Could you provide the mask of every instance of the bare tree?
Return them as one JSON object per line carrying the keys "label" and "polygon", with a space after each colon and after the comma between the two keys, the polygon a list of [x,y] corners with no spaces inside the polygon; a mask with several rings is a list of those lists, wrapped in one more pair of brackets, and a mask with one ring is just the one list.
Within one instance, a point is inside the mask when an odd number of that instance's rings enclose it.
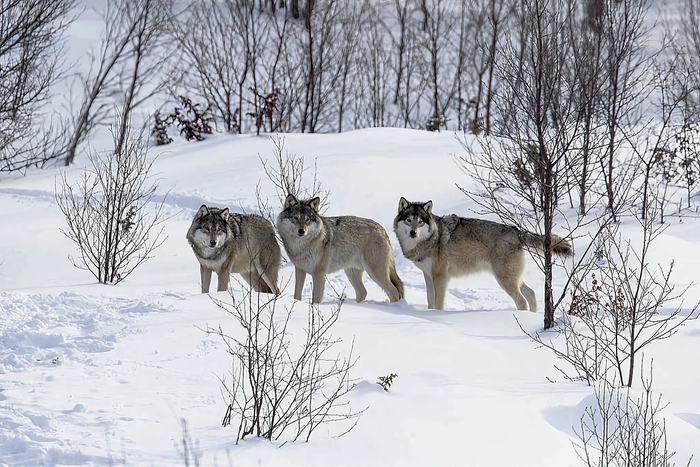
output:
{"label": "bare tree", "polygon": [[577,178],[571,182],[577,186],[579,214],[584,215],[588,208],[588,194],[590,189],[600,179],[600,173],[596,170],[598,161],[603,159],[602,112],[600,105],[605,80],[604,75],[603,59],[604,37],[602,33],[602,2],[598,0],[587,0],[586,6],[585,17],[581,19],[571,18],[573,22],[570,26],[572,37],[572,52],[575,62],[581,64],[580,70],[580,84],[577,89],[576,96],[578,109],[580,113],[583,127],[580,154],[580,170],[576,172]]}
{"label": "bare tree", "polygon": [[[393,75],[393,79],[388,81],[387,86],[393,86],[393,104],[398,106],[395,118],[391,118],[388,124],[400,125],[404,127],[423,127],[426,119],[417,116],[427,83],[421,77],[422,72],[423,54],[419,47],[420,26],[413,16],[416,5],[415,0],[395,0],[386,4],[370,4],[370,14],[367,19],[367,27],[371,30],[374,21],[378,21],[382,26],[387,37],[390,41],[390,48],[385,45],[385,39],[377,45],[386,48],[381,53],[388,61],[389,68]],[[372,42],[362,45],[362,54],[365,58],[370,52],[367,48],[372,48]],[[365,110],[360,111],[363,115]]]}
{"label": "bare tree", "polygon": [[[170,56],[169,51],[166,46],[164,25],[172,20],[168,3],[164,0],[134,0],[126,4],[126,8],[122,13],[127,24],[135,24],[130,47],[127,53],[127,59],[120,70],[121,82],[125,89],[125,93],[121,113],[125,115],[132,115],[135,109],[164,88],[166,84],[159,75]],[[121,122],[123,126],[118,132],[121,138],[114,149],[118,152],[123,150],[128,134],[129,119],[122,118]]]}
{"label": "bare tree", "polygon": [[561,198],[566,194],[566,172],[576,170],[576,165],[566,163],[577,159],[572,154],[581,136],[581,119],[576,107],[575,92],[579,85],[579,65],[570,61],[571,38],[568,27],[576,6],[575,0],[535,0],[524,6],[524,34],[527,59],[521,64],[518,60],[519,52],[509,39],[505,44],[502,63],[496,67],[504,89],[499,97],[499,111],[508,114],[509,126],[500,138],[487,138],[481,141],[480,151],[464,144],[468,156],[462,159],[462,166],[480,185],[481,191],[462,190],[485,211],[499,215],[504,222],[542,234],[544,257],[540,265],[545,275],[544,297],[545,329],[553,326],[555,303],[552,286],[553,259],[551,248],[555,218]]}
{"label": "bare tree", "polygon": [[[102,16],[105,26],[98,55],[93,58],[93,66],[88,74],[81,78],[84,92],[80,108],[72,122],[65,153],[65,165],[70,165],[75,158],[78,146],[90,133],[95,126],[104,122],[114,107],[114,103],[103,99],[104,95],[125,92],[121,111],[130,113],[138,106],[160,89],[161,85],[151,86],[167,55],[164,51],[162,40],[163,27],[168,18],[168,3],[163,0],[120,0],[116,2],[108,2]],[[123,136],[127,133],[122,129],[116,133]],[[145,88],[149,88],[145,94],[140,91]],[[119,119],[125,125],[126,119]]]}
{"label": "bare tree", "polygon": [[444,118],[447,109],[453,96],[452,89],[445,89],[446,59],[446,50],[449,45],[449,39],[453,33],[455,21],[449,4],[444,0],[422,0],[422,7],[424,15],[424,36],[423,44],[427,57],[427,74],[430,84],[432,94],[431,99],[431,118]]}
{"label": "bare tree", "polygon": [[[220,327],[207,329],[207,333],[219,336],[227,347],[227,351],[233,358],[230,379],[221,379],[229,400],[223,422],[224,427],[238,421],[237,441],[251,435],[274,441],[287,434],[294,441],[301,439],[308,441],[317,428],[328,423],[344,421],[354,422],[345,432],[353,428],[362,412],[352,411],[343,399],[354,385],[349,375],[356,360],[352,354],[352,347],[346,357],[335,356],[335,349],[341,340],[331,335],[331,330],[339,316],[344,298],[340,297],[334,307],[325,316],[317,306],[309,305],[306,325],[301,340],[289,331],[293,308],[280,311],[277,297],[270,299],[254,293],[248,289],[240,300],[232,296],[232,303],[217,301],[217,305],[233,316],[242,329],[243,337],[233,337]],[[293,339],[301,344],[298,351]]]}
{"label": "bare tree", "polygon": [[[120,283],[138,266],[150,258],[153,252],[166,239],[162,225],[164,201],[155,202],[155,193],[159,185],[151,180],[152,161],[147,159],[147,138],[143,131],[136,137],[119,135],[122,129],[130,130],[130,125],[124,125],[121,119],[128,119],[128,115],[118,115],[112,128],[114,148],[101,157],[93,153],[89,155],[90,166],[85,168],[78,183],[71,182],[64,171],[61,176],[60,189],[57,182],[56,201],[65,217],[67,229],[61,231],[78,246],[80,255],[77,261],[71,260],[76,267],[87,270],[95,276],[100,283]],[[151,212],[148,205],[152,203],[154,207]]]}
{"label": "bare tree", "polygon": [[498,47],[498,42],[502,34],[501,30],[504,28],[513,8],[510,4],[510,0],[488,0],[489,38],[487,57],[487,81],[485,101],[485,131],[487,135],[491,132],[492,105],[496,92],[497,83],[495,70],[496,66]]}
{"label": "bare tree", "polygon": [[655,97],[652,101],[656,108],[655,116],[647,124],[647,128],[637,134],[636,140],[629,146],[636,157],[643,174],[643,181],[641,191],[641,204],[640,215],[643,220],[650,210],[649,201],[653,198],[661,202],[660,220],[663,224],[663,205],[667,199],[665,193],[659,198],[656,194],[651,192],[652,176],[660,173],[666,182],[666,188],[676,177],[673,173],[678,169],[678,165],[675,161],[678,141],[683,125],[678,124],[684,117],[684,106],[691,89],[689,85],[691,74],[682,75],[673,60],[663,65],[665,69],[655,71],[652,81],[654,83]]}
{"label": "bare tree", "polygon": [[387,39],[386,29],[383,24],[376,20],[377,11],[373,14],[369,15],[362,28],[360,41],[361,51],[358,55],[359,85],[361,92],[357,94],[358,104],[356,108],[359,115],[357,119],[360,127],[378,127],[390,125],[391,118],[388,107],[392,99],[391,69],[388,65],[390,58],[389,45]]}
{"label": "bare tree", "polygon": [[351,4],[345,7],[341,20],[340,30],[342,35],[340,39],[340,49],[337,57],[339,69],[338,74],[339,85],[334,87],[338,109],[338,133],[342,132],[347,103],[350,93],[349,89],[355,84],[354,78],[357,72],[357,48],[360,43],[359,38],[361,33],[360,28],[365,15],[366,10],[365,5],[358,2],[358,4]]}
{"label": "bare tree", "polygon": [[343,4],[341,0],[306,0],[304,30],[299,36],[299,41],[302,60],[302,68],[305,80],[304,93],[301,110],[301,132],[313,133],[321,130],[322,123],[321,116],[328,110],[334,86],[339,74],[337,64],[338,44],[336,39],[341,34],[339,30],[343,9]]}
{"label": "bare tree", "polygon": [[23,0],[8,0],[0,3],[0,172],[21,170],[57,156],[57,138],[51,129],[43,129],[45,122],[40,115],[40,108],[50,98],[50,88],[62,76],[63,54],[62,36],[70,22],[69,12],[75,4],[75,0],[39,0],[30,2]]}
{"label": "bare tree", "polygon": [[293,60],[293,54],[289,49],[289,41],[291,25],[289,10],[285,8],[284,15],[272,15],[269,20],[271,24],[268,42],[269,47],[263,55],[261,62],[263,73],[263,79],[267,81],[267,89],[274,90],[280,90],[278,103],[273,116],[273,120],[269,128],[270,132],[290,130],[293,110],[298,100],[296,89],[300,88],[299,82],[300,78],[299,67],[297,62]]}
{"label": "bare tree", "polygon": [[646,17],[650,4],[649,0],[623,0],[616,2],[605,2],[605,11],[600,22],[604,40],[603,65],[605,81],[602,100],[603,117],[606,126],[605,137],[606,149],[600,162],[605,178],[608,210],[615,216],[621,205],[616,198],[616,180],[618,176],[615,165],[619,161],[622,143],[631,139],[639,117],[639,112],[643,107],[643,102],[650,90],[644,75],[652,63],[653,55],[644,50],[649,34],[649,30],[646,24]]}
{"label": "bare tree", "polygon": [[184,87],[196,90],[207,102],[211,106],[216,118],[223,123],[225,132],[241,133],[243,125],[244,105],[248,103],[246,96],[249,87],[247,83],[252,65],[249,23],[257,20],[249,16],[248,2],[241,0],[206,0],[201,2],[193,2],[183,14],[181,20],[172,24],[172,35],[180,47],[183,61],[188,64],[184,79]]}

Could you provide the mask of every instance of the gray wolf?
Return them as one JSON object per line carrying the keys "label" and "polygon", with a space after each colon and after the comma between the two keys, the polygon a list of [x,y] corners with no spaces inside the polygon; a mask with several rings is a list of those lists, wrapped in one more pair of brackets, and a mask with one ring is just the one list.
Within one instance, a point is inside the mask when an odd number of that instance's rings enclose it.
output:
{"label": "gray wolf", "polygon": [[275,237],[274,228],[270,222],[258,215],[230,214],[228,208],[222,209],[202,205],[195,215],[186,237],[200,265],[202,293],[208,293],[213,270],[217,273],[218,279],[217,291],[227,291],[230,273],[239,273],[257,292],[280,294],[277,284],[278,272],[281,261],[280,248]]}
{"label": "gray wolf", "polygon": [[[424,274],[429,309],[443,309],[449,278],[463,276],[482,271],[491,272],[504,290],[514,301],[519,310],[537,311],[537,302],[535,292],[523,282],[526,263],[525,248],[543,253],[543,236],[500,223],[477,219],[459,217],[455,215],[437,216],[432,213],[433,202],[410,202],[402,197],[399,202],[398,213],[394,220],[394,229],[404,256],[413,262]],[[552,236],[552,253],[566,255],[572,253],[569,242],[557,236]]]}
{"label": "gray wolf", "polygon": [[286,197],[283,208],[277,219],[277,228],[290,260],[295,266],[295,289],[294,298],[300,301],[307,272],[311,274],[313,283],[312,294],[312,303],[320,303],[323,298],[326,274],[344,270],[356,294],[356,301],[361,302],[366,298],[367,292],[363,284],[363,272],[367,271],[369,275],[387,294],[391,302],[399,301],[404,296],[403,283],[396,273],[392,249],[387,233],[381,225],[372,220],[353,216],[323,217],[318,212],[320,201],[318,197],[307,200],[299,200],[291,194]]}

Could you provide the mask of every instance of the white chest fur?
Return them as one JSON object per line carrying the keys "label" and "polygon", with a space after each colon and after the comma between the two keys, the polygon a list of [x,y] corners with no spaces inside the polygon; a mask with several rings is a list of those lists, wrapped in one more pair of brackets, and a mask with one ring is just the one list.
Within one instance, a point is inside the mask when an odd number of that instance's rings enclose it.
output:
{"label": "white chest fur", "polygon": [[219,271],[223,265],[226,259],[225,255],[224,257],[216,260],[211,260],[202,258],[198,258],[201,265],[206,268],[213,271]]}

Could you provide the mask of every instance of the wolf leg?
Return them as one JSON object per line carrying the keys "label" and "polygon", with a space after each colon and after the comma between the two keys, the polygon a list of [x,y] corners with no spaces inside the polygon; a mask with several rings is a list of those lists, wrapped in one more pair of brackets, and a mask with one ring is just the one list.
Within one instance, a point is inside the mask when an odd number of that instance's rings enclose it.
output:
{"label": "wolf leg", "polygon": [[494,270],[494,273],[499,284],[506,293],[513,299],[518,310],[528,310],[527,302],[520,289],[520,282],[519,278],[506,274],[500,273]]}
{"label": "wolf leg", "polygon": [[449,280],[449,276],[446,274],[437,274],[432,277],[434,292],[434,308],[438,310],[444,310],[446,296]]}
{"label": "wolf leg", "polygon": [[388,266],[385,271],[377,271],[367,266],[367,271],[370,278],[376,282],[385,292],[389,298],[391,303],[400,300],[400,294],[398,288],[392,283]]}
{"label": "wolf leg", "polygon": [[211,280],[212,270],[208,269],[201,265],[200,266],[201,289],[202,293],[208,293],[209,291]]}
{"label": "wolf leg", "polygon": [[312,276],[312,303],[318,304],[322,301],[324,293],[325,285],[325,274],[321,273],[314,273]]}
{"label": "wolf leg", "polygon": [[526,261],[525,252],[521,250],[509,257],[498,261],[492,262],[492,269],[495,277],[499,284],[503,289],[514,301],[518,310],[527,310],[528,299],[527,301],[521,291],[522,278],[524,277]]}
{"label": "wolf leg", "polygon": [[298,267],[295,266],[295,289],[294,296],[295,300],[301,300],[306,276],[306,272]]}
{"label": "wolf leg", "polygon": [[217,291],[221,292],[222,291],[226,291],[228,287],[230,275],[229,268],[223,268],[217,273],[218,279],[218,284]]}
{"label": "wolf leg", "polygon": [[366,299],[367,293],[366,289],[363,283],[363,269],[349,268],[344,270],[355,291],[356,295],[356,302],[360,303]]}
{"label": "wolf leg", "polygon": [[435,287],[432,278],[430,274],[424,272],[424,276],[426,287],[427,298],[428,304],[428,309],[435,309]]}
{"label": "wolf leg", "polygon": [[529,310],[536,313],[538,308],[536,295],[534,291],[528,286],[523,282],[520,286],[520,290],[528,302]]}

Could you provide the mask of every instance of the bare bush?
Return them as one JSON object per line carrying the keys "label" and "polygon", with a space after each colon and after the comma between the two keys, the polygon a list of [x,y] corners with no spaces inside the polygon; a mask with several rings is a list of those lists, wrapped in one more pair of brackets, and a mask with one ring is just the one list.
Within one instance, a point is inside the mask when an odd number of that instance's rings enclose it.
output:
{"label": "bare bush", "polygon": [[647,379],[642,378],[643,389],[638,398],[631,394],[629,388],[618,388],[605,382],[594,386],[596,404],[586,408],[578,427],[574,427],[577,439],[574,445],[578,455],[589,467],[673,467],[671,460],[675,453],[668,450],[665,420],[659,420],[660,413],[666,406],[662,401],[661,396],[654,395],[652,391],[652,376]]}
{"label": "bare bush", "polygon": [[41,108],[50,98],[49,89],[61,78],[64,52],[62,42],[62,36],[71,20],[68,14],[75,4],[74,0],[10,0],[0,3],[0,172],[16,171],[45,162],[60,153],[56,127],[44,128],[45,122],[40,113]]}
{"label": "bare bush", "polygon": [[553,351],[557,357],[566,362],[569,368],[558,368],[567,379],[586,381],[589,385],[595,382],[615,380],[630,387],[634,380],[636,362],[644,349],[655,342],[673,336],[686,321],[697,316],[698,303],[688,310],[682,307],[682,302],[669,310],[664,309],[668,303],[680,300],[687,289],[677,292],[670,281],[673,263],[667,268],[654,269],[650,264],[649,254],[653,242],[665,229],[656,223],[657,215],[653,212],[644,219],[638,218],[642,231],[641,245],[635,247],[632,241],[622,237],[617,224],[608,224],[594,243],[597,259],[589,268],[577,271],[569,309],[561,318],[559,332],[564,336],[564,348],[559,348],[554,341],[544,339],[541,334],[530,335],[538,344]]}
{"label": "bare bush", "polygon": [[295,334],[288,332],[294,308],[279,309],[278,297],[269,298],[248,289],[240,300],[232,296],[232,303],[217,301],[217,305],[234,317],[242,332],[229,334],[221,328],[208,328],[207,333],[220,336],[233,358],[230,378],[221,380],[229,400],[223,422],[224,426],[238,422],[237,441],[251,435],[275,441],[288,434],[291,440],[308,440],[317,428],[328,423],[344,421],[354,422],[345,433],[353,428],[363,411],[352,411],[343,400],[354,385],[349,375],[356,361],[351,349],[345,358],[336,354],[336,347],[342,341],[332,336],[331,329],[339,317],[344,297],[339,297],[336,304],[325,317],[318,306],[310,305],[302,339],[294,339]]}
{"label": "bare bush", "polygon": [[[142,133],[136,136],[118,134],[122,127],[130,133],[130,124],[124,125],[121,120],[129,116],[118,116],[111,128],[115,148],[101,156],[94,153],[89,154],[90,165],[86,167],[77,183],[70,181],[66,173],[62,172],[60,183],[56,187],[56,201],[66,220],[67,228],[61,232],[76,244],[80,252],[77,261],[70,259],[76,267],[90,271],[100,283],[120,283],[137,267],[150,258],[153,252],[166,239],[162,225],[164,200],[154,203],[154,208],[149,213],[149,204],[154,202],[158,183],[151,179],[152,160],[148,160],[146,136]],[[119,141],[126,141],[119,152]]]}

